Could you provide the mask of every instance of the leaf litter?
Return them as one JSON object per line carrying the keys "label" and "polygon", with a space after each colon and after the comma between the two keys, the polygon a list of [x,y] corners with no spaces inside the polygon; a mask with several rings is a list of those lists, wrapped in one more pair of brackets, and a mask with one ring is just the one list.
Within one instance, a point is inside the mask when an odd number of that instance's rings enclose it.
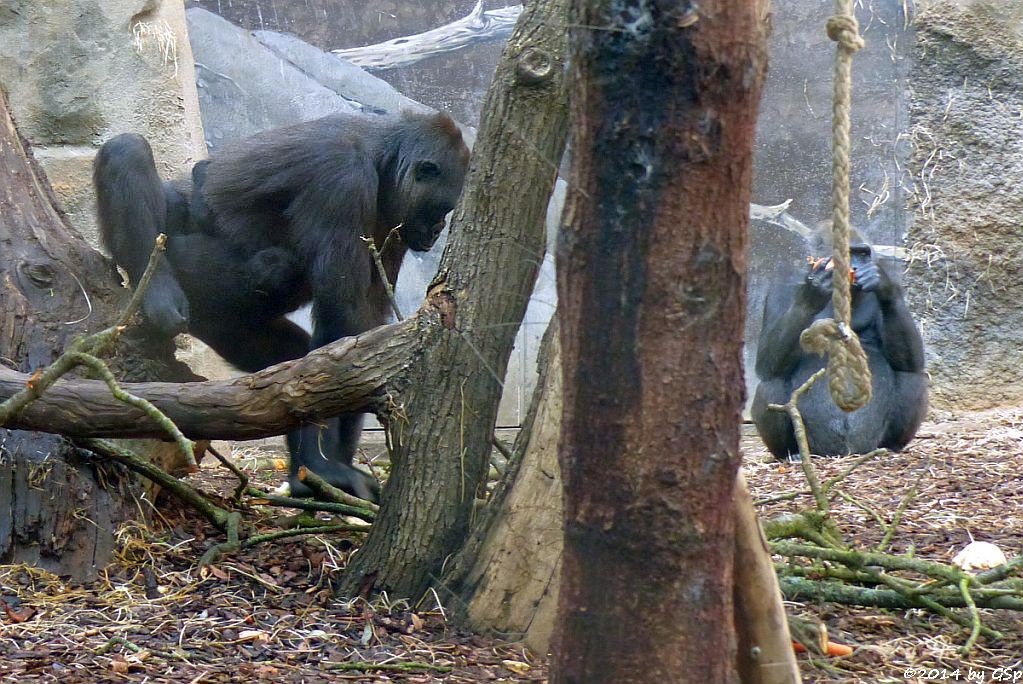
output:
{"label": "leaf litter", "polygon": [[[69,682],[232,682],[241,680],[291,682],[546,682],[546,660],[517,644],[472,634],[454,626],[434,599],[418,607],[383,595],[372,601],[335,599],[333,588],[360,536],[300,537],[251,547],[199,572],[195,562],[219,536],[189,510],[171,504],[148,528],[130,524],[117,531],[117,559],[92,582],[75,583],[24,563],[0,566],[0,680]],[[918,494],[906,505],[891,551],[947,562],[973,540],[997,544],[1010,559],[1023,551],[1023,408],[944,416],[923,426],[917,439],[903,452],[863,464],[841,483],[847,496],[833,500],[833,513],[848,541],[860,549],[878,545],[885,533],[868,509],[890,521],[904,495],[916,484]],[[966,681],[967,672],[982,673],[989,682],[998,668],[1010,674],[1023,671],[1023,614],[982,609],[985,623],[1006,635],[998,644],[983,639],[965,662],[959,654],[966,631],[954,623],[919,610],[896,611],[788,601],[789,614],[825,624],[832,639],[855,647],[852,656],[831,659],[801,654],[799,660],[804,682],[892,682],[950,680]],[[799,465],[773,462],[755,435],[748,432],[743,441],[748,484],[756,500],[806,488]],[[206,491],[230,492],[236,483],[224,470],[207,467],[195,476]],[[765,518],[813,506],[808,494],[758,506]],[[814,459],[822,479],[843,472],[852,458]],[[257,532],[277,529],[279,511],[271,509],[247,519]],[[272,487],[279,475],[268,468],[246,470],[252,479]]]}

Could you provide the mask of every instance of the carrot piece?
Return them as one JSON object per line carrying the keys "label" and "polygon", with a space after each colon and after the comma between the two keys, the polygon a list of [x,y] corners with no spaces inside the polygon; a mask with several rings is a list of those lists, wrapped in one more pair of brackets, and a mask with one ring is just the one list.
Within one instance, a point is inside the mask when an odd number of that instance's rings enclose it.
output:
{"label": "carrot piece", "polygon": [[850,646],[833,642],[828,642],[826,651],[829,656],[840,657],[852,655],[854,649]]}
{"label": "carrot piece", "polygon": [[[828,641],[826,649],[826,654],[835,657],[842,657],[851,655],[854,650],[851,646]],[[792,641],[792,645],[795,653],[804,653],[807,651],[806,647],[796,641]]]}

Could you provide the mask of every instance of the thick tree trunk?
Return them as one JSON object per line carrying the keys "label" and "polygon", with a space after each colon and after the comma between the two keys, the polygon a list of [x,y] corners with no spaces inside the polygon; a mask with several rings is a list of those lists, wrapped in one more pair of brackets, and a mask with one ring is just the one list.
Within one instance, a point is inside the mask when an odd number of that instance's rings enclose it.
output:
{"label": "thick tree trunk", "polygon": [[521,640],[540,654],[547,651],[555,619],[562,551],[562,483],[558,458],[562,408],[561,360],[556,316],[544,336],[537,361],[540,374],[528,414],[513,448],[513,457],[499,487],[492,496],[483,518],[445,576],[443,600],[457,612],[459,618],[475,631],[499,634],[508,639]]}
{"label": "thick tree trunk", "polygon": [[[127,297],[110,265],[67,225],[55,209],[48,182],[26,151],[8,111],[6,97],[0,92],[0,335],[0,364],[28,373],[52,362],[75,336],[97,331],[110,324]],[[113,549],[113,532],[117,522],[137,516],[139,508],[131,497],[142,492],[136,484],[113,471],[98,473],[95,466],[82,463],[77,450],[58,437],[29,432],[0,429],[0,562],[26,562],[78,578],[87,578],[106,563]],[[173,347],[169,342],[155,347],[131,338],[125,340],[113,365],[122,377],[188,379],[196,377],[173,361]],[[142,364],[138,358],[156,359]]]}
{"label": "thick tree trunk", "polygon": [[[562,484],[557,450],[562,420],[562,368],[556,317],[545,335],[538,360],[540,375],[531,407],[513,450],[513,462],[492,498],[485,515],[446,576],[444,588],[454,600],[443,599],[471,629],[521,641],[538,653],[547,653],[556,615],[562,555]],[[744,684],[789,684],[801,681],[777,580],[767,545],[761,530],[741,470],[737,478],[733,502],[736,524],[735,547],[735,624],[738,635],[737,669]]]}
{"label": "thick tree trunk", "polygon": [[419,598],[439,574],[444,561],[465,541],[477,493],[485,479],[501,385],[516,331],[524,313],[545,248],[544,216],[564,146],[567,123],[564,89],[564,10],[567,0],[538,0],[524,11],[506,47],[490,89],[463,196],[452,222],[451,237],[427,300],[441,311],[447,330],[417,350],[404,404],[391,413],[388,422],[393,466],[380,511],[370,535],[347,569],[340,592],[353,595],[377,588],[395,596]]}
{"label": "thick tree trunk", "polygon": [[573,149],[569,200],[558,255],[558,284],[564,376],[564,406],[561,459],[565,490],[565,542],[552,673],[555,682],[735,682],[736,635],[732,625],[733,493],[739,458],[739,433],[744,387],[741,357],[745,298],[745,256],[754,126],[766,61],[766,22],[761,2],[703,2],[576,0],[570,23],[570,93]]}

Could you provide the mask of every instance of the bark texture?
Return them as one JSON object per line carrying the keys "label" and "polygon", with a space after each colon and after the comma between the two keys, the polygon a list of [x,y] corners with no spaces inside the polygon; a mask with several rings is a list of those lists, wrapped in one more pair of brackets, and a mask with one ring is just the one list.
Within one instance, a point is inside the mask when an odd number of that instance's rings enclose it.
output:
{"label": "bark texture", "polygon": [[452,222],[451,238],[443,256],[440,271],[431,286],[427,301],[441,312],[446,331],[415,351],[407,393],[388,419],[393,468],[373,530],[349,566],[340,589],[345,595],[385,589],[393,596],[419,598],[439,575],[444,562],[466,539],[477,492],[484,482],[501,385],[517,327],[522,319],[545,250],[544,217],[565,142],[567,119],[564,91],[564,10],[567,0],[539,0],[525,9],[506,47],[484,106],[484,113],[463,195]]}
{"label": "bark texture", "polygon": [[[0,90],[0,358],[5,374],[20,377],[22,387],[26,376],[7,369],[28,372],[51,363],[75,336],[100,330],[110,323],[127,298],[110,264],[87,245],[56,210],[48,183],[28,153],[9,113],[5,96]],[[59,437],[0,428],[0,562],[25,562],[84,580],[108,561],[113,548],[113,532],[117,522],[137,516],[139,508],[132,498],[142,492],[130,478],[123,478],[113,469],[103,471],[81,460],[81,453]],[[151,345],[131,336],[123,341],[112,364],[121,377],[191,379],[195,376],[173,361],[173,343]],[[155,454],[157,462],[176,451],[171,447]]]}
{"label": "bark texture", "polygon": [[[282,434],[308,420],[331,417],[346,411],[371,410],[387,414],[389,392],[400,393],[413,359],[412,349],[444,331],[438,310],[427,305],[414,317],[396,325],[384,326],[313,351],[304,358],[229,380],[182,384],[167,382],[122,383],[126,391],[149,400],[175,422],[185,435],[193,439],[251,439]],[[150,437],[165,438],[165,434],[139,411],[114,399],[101,381],[72,379],[60,381],[12,420],[10,427],[54,432],[74,437]],[[0,367],[0,402],[21,389],[30,375]]]}
{"label": "bark texture", "polygon": [[760,1],[681,3],[664,0],[575,0],[570,21],[570,101],[573,148],[569,198],[558,255],[558,284],[564,376],[564,407],[561,460],[565,489],[565,543],[552,671],[554,682],[735,682],[736,639],[732,623],[733,497],[744,386],[741,359],[745,297],[745,256],[754,126],[766,61],[766,21]]}
{"label": "bark texture", "polygon": [[453,606],[462,620],[474,631],[499,634],[508,639],[521,640],[538,653],[547,652],[556,612],[562,550],[562,481],[558,464],[558,444],[561,430],[562,394],[560,349],[556,316],[544,336],[538,358],[539,377],[528,414],[513,448],[513,457],[499,487],[491,497],[484,515],[445,578],[444,589],[454,597],[444,602]]}
{"label": "bark texture", "polygon": [[736,521],[735,540],[735,623],[738,639],[737,666],[742,684],[797,684],[801,681],[779,587],[770,552],[756,516],[754,505],[741,469],[735,484],[734,508]]}

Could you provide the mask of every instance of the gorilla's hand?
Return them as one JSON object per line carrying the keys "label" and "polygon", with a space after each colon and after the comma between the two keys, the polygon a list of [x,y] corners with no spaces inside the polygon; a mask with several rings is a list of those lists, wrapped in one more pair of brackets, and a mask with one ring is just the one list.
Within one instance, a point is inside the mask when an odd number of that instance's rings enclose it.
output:
{"label": "gorilla's hand", "polygon": [[893,276],[889,270],[890,267],[888,263],[880,265],[874,264],[877,274],[877,282],[874,289],[878,300],[882,303],[889,303],[902,300],[904,296],[904,290],[897,276]]}
{"label": "gorilla's hand", "polygon": [[157,272],[144,296],[142,304],[142,312],[148,323],[160,333],[171,337],[186,330],[189,322],[189,307],[187,299],[180,286],[173,276],[165,272]]}
{"label": "gorilla's hand", "polygon": [[881,286],[882,278],[882,273],[875,262],[871,259],[864,262],[856,263],[854,267],[855,278],[853,287],[864,292],[869,292],[876,291]]}
{"label": "gorilla's hand", "polygon": [[816,312],[821,310],[831,299],[833,287],[833,277],[834,269],[829,267],[831,261],[828,259],[811,266],[803,284],[799,289],[799,297],[804,304]]}

